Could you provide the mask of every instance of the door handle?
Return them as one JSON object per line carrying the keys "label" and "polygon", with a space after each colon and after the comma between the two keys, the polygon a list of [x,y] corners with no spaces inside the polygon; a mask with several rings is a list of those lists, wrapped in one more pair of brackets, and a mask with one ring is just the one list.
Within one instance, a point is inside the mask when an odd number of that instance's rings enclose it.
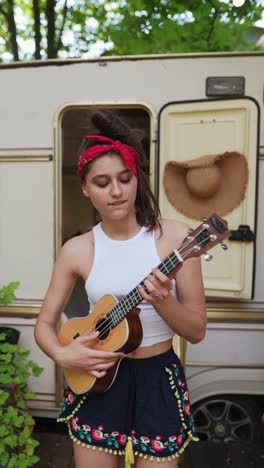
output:
{"label": "door handle", "polygon": [[255,240],[255,235],[248,225],[239,225],[238,229],[236,230],[230,230],[231,234],[231,235],[229,238],[230,241],[252,242]]}

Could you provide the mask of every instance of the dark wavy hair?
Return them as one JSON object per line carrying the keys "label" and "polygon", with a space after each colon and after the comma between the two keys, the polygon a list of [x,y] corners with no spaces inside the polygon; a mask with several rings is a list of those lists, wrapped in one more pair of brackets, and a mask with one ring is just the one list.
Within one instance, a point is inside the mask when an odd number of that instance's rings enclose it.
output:
{"label": "dark wavy hair", "polygon": [[[91,119],[93,123],[99,131],[98,134],[108,137],[134,147],[140,156],[140,162],[136,164],[138,175],[138,186],[135,204],[136,210],[136,218],[139,225],[147,227],[149,231],[158,227],[161,230],[160,220],[161,216],[160,210],[157,202],[151,190],[149,183],[149,175],[147,172],[147,159],[141,143],[142,137],[142,131],[138,129],[133,129],[120,119],[117,113],[111,110],[97,110],[92,114]],[[88,148],[103,143],[91,140],[83,139],[79,151],[79,155]],[[87,164],[83,172],[82,181],[83,182],[91,166],[92,162]]]}

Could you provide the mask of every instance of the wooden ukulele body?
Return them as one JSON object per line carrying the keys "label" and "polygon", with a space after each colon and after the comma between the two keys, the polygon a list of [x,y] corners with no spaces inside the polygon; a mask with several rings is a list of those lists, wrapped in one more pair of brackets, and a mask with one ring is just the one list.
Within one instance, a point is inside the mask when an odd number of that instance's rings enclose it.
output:
{"label": "wooden ukulele body", "polygon": [[[94,308],[91,314],[86,317],[68,319],[59,332],[58,338],[61,345],[66,346],[79,336],[89,335],[97,330],[106,330],[101,339],[97,339],[91,348],[101,351],[121,351],[127,354],[133,351],[140,345],[143,335],[142,325],[139,316],[140,309],[135,309],[131,312],[117,325],[113,329],[109,327],[106,318],[107,313],[118,303],[117,299],[111,295],[104,295]],[[87,372],[73,369],[63,369],[67,381],[70,387],[75,393],[80,394],[87,392],[94,393],[102,393],[111,387],[115,379],[121,360],[120,358],[107,372],[105,377],[98,379]]]}

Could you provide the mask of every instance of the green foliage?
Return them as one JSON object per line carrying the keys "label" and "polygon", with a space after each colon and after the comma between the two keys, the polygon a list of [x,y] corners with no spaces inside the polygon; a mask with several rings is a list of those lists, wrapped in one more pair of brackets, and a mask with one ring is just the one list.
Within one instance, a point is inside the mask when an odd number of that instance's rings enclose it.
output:
{"label": "green foliage", "polygon": [[261,18],[264,9],[262,1],[248,0],[241,8],[237,8],[230,2],[219,0],[184,0],[180,1],[168,0],[134,0],[121,2],[118,8],[113,7],[112,15],[120,17],[118,21],[109,21],[100,36],[108,35],[115,45],[109,53],[124,55],[134,53],[154,54],[159,53],[178,53],[224,51],[247,50],[258,47],[248,41],[247,34],[257,20]]}
{"label": "green foliage", "polygon": [[[96,30],[99,23],[105,20],[106,13],[101,0],[77,0],[73,1],[65,0],[0,0],[0,62],[3,56],[8,55],[16,60],[22,60],[41,59],[61,57],[79,57],[88,51],[91,46],[96,40]],[[18,59],[15,50],[14,41],[11,40],[14,34],[18,37]],[[11,12],[15,18],[16,32],[10,20]]]}
{"label": "green foliage", "polygon": [[5,333],[0,333],[0,458],[2,466],[9,468],[25,468],[33,466],[39,459],[34,453],[39,443],[32,437],[32,433],[34,426],[34,420],[27,410],[27,400],[34,398],[35,394],[28,387],[28,378],[32,375],[36,377],[40,375],[43,369],[38,366],[34,361],[28,360],[29,350],[7,342]]}
{"label": "green foliage", "polygon": [[18,287],[20,283],[18,282],[13,282],[9,284],[0,288],[0,305],[7,305],[13,302],[15,298],[15,296],[14,292]]}
{"label": "green foliage", "polygon": [[111,55],[195,52],[226,51],[258,49],[255,45],[249,42],[247,34],[252,27],[262,16],[264,8],[263,0],[246,0],[244,5],[238,8],[229,0],[118,0],[111,2],[107,0],[0,0],[0,58],[19,60],[76,57],[84,57],[96,43],[104,44],[105,54]]}
{"label": "green foliage", "polygon": [[[28,359],[30,351],[15,344],[10,343],[8,335],[0,332],[0,462],[1,466],[8,468],[25,468],[33,466],[39,459],[35,454],[35,450],[39,443],[32,437],[32,433],[34,426],[34,418],[28,413],[27,406],[27,401],[34,398],[35,394],[28,386],[28,380],[31,375],[38,377],[43,370],[34,362]],[[14,297],[14,292],[20,283],[16,282],[4,287],[0,288],[0,303],[7,305],[13,301]]]}

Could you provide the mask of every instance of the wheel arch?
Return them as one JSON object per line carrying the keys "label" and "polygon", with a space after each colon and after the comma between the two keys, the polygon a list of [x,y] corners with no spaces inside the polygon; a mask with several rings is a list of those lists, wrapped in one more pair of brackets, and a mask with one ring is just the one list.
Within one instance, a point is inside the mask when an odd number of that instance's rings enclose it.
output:
{"label": "wheel arch", "polygon": [[235,395],[252,395],[264,396],[264,369],[232,369],[222,368],[212,369],[204,368],[193,374],[191,376],[190,369],[186,369],[191,403],[192,405],[206,398],[214,396],[226,394]]}

